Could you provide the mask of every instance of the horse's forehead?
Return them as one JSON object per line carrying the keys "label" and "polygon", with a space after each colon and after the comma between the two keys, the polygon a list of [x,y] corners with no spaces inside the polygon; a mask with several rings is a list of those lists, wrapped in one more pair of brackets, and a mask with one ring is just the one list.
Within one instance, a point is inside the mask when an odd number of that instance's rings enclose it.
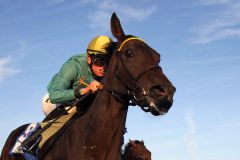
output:
{"label": "horse's forehead", "polygon": [[152,55],[152,58],[153,56],[155,60],[159,62],[158,63],[160,62],[160,53],[159,53],[148,45],[147,43],[142,41],[135,40],[133,41],[129,41],[123,48],[125,49],[123,50],[134,49],[135,52],[139,53],[143,52],[144,54],[144,52],[149,53],[145,55],[147,55],[150,54],[148,55]]}

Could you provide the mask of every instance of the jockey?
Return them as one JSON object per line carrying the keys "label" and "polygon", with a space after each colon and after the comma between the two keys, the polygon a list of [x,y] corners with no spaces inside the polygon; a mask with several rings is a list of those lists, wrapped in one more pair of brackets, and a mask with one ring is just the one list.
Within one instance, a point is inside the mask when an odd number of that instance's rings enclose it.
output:
{"label": "jockey", "polygon": [[48,88],[48,94],[44,95],[42,103],[43,111],[46,116],[52,111],[56,108],[61,105],[69,105],[75,100],[79,98],[90,91],[95,92],[99,89],[102,89],[102,84],[99,82],[105,74],[107,66],[114,49],[114,42],[107,36],[101,35],[103,36],[98,36],[91,40],[88,46],[87,50],[87,54],[83,54],[75,55],[65,62],[58,73],[54,75],[54,76],[48,85],[47,90]]}

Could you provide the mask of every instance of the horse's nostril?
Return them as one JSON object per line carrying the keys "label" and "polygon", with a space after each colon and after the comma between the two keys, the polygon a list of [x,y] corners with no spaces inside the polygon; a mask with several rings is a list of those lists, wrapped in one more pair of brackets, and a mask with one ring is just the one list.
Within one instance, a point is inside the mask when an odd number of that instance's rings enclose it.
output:
{"label": "horse's nostril", "polygon": [[160,97],[161,98],[165,96],[166,94],[166,90],[160,86],[153,86],[150,90],[150,96],[153,98],[159,98]]}

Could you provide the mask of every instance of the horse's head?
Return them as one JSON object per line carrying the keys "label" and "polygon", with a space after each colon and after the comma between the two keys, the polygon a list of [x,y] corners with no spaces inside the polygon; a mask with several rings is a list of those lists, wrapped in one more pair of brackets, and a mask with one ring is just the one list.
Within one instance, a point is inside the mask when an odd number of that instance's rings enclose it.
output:
{"label": "horse's head", "polygon": [[133,140],[129,140],[128,144],[126,145],[125,146],[123,157],[123,158],[127,160],[127,159],[136,160],[151,160],[151,153],[145,146],[143,141]]}
{"label": "horse's head", "polygon": [[[127,35],[127,37],[124,33],[119,20],[114,12],[111,19],[111,27],[112,33],[118,40],[117,44],[117,48],[115,52],[112,57],[111,63],[108,65],[112,67],[108,69],[115,73],[111,74],[112,81],[115,81],[111,86],[113,94],[117,95],[116,97],[121,100],[124,95],[130,99],[136,104],[140,106],[145,111],[150,111],[154,115],[162,115],[168,112],[173,102],[173,96],[176,89],[164,74],[160,66],[159,67],[160,59],[160,54],[147,45],[144,41],[136,37]],[[114,76],[115,80],[112,80]]]}

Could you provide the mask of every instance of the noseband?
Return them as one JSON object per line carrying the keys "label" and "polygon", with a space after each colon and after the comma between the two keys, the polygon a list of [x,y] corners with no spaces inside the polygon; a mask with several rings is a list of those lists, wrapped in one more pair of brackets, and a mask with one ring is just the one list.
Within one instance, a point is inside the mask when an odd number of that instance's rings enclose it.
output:
{"label": "noseband", "polygon": [[[123,103],[127,103],[129,105],[135,105],[139,103],[141,101],[145,101],[149,102],[150,100],[150,98],[146,91],[142,86],[138,86],[138,82],[140,78],[148,72],[152,70],[160,67],[158,64],[149,66],[141,72],[140,73],[140,74],[136,76],[136,79],[126,66],[122,57],[121,56],[122,53],[121,50],[124,45],[125,44],[129,41],[133,40],[137,40],[141,42],[146,43],[141,39],[136,37],[132,37],[123,41],[120,46],[117,50],[116,55],[117,53],[117,63],[115,71],[115,75],[118,80],[122,83],[125,88],[124,90],[118,89],[117,89],[112,86],[109,88],[104,88],[104,90],[106,90],[112,94],[116,99]],[[124,70],[127,75],[131,80],[129,81],[124,80],[119,74],[119,68],[120,64],[122,66]],[[150,110],[150,108],[145,106],[140,106],[145,112],[149,112]],[[130,96],[133,98],[127,98],[127,100],[126,101],[126,96]],[[129,101],[130,99],[132,102],[131,104]]]}

